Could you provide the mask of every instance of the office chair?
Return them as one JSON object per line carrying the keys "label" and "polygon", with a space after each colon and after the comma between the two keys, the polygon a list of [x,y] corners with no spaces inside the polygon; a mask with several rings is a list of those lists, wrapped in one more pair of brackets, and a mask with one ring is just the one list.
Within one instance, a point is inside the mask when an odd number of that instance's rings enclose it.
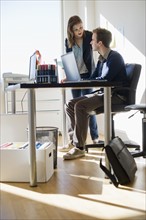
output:
{"label": "office chair", "polygon": [[125,107],[125,110],[136,110],[141,112],[139,113],[143,113],[142,124],[142,151],[140,151],[136,153],[132,153],[132,154],[133,157],[137,157],[144,156],[142,157],[146,158],[146,104],[137,104],[133,105],[129,105]]}
{"label": "office chair", "polygon": [[[141,65],[139,64],[132,63],[128,63],[124,65],[126,65],[126,69],[127,75],[129,82],[129,87],[118,87],[114,89],[115,92],[123,90],[127,90],[128,91],[128,95],[127,102],[124,104],[112,104],[111,102],[111,114],[112,130],[112,134],[111,136],[112,140],[115,136],[114,119],[114,115],[118,114],[116,113],[126,112],[130,110],[129,108],[125,108],[126,106],[135,104],[136,96],[136,90],[138,82],[140,75],[141,69]],[[88,149],[91,148],[102,148],[104,145],[104,141],[99,141],[99,143],[95,144],[87,144],[85,145],[85,149],[88,153]],[[100,114],[104,113],[104,106],[100,107],[91,112],[91,115],[96,114]],[[141,147],[137,144],[128,143],[127,140],[125,143],[127,147],[136,148],[137,150]]]}

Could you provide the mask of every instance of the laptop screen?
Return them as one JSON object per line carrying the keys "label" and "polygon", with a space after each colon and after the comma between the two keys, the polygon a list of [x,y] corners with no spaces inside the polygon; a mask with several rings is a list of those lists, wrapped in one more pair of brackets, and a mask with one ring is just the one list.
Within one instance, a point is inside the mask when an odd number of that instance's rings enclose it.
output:
{"label": "laptop screen", "polygon": [[81,78],[80,77],[79,71],[77,65],[74,54],[73,52],[69,52],[69,53],[62,55],[61,58],[64,70],[66,75],[67,81],[80,81]]}
{"label": "laptop screen", "polygon": [[36,58],[37,60],[36,53],[35,53],[30,57],[29,70],[29,80],[34,81],[36,80],[36,60],[37,62]]}

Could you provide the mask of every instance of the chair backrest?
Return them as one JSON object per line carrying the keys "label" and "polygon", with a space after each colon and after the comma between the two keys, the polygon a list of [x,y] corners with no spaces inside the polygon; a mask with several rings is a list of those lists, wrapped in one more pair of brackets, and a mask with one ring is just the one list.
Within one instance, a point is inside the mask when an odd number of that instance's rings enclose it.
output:
{"label": "chair backrest", "polygon": [[127,75],[129,82],[129,90],[128,105],[135,104],[136,95],[136,91],[140,75],[141,69],[141,65],[139,64],[131,63],[127,63],[126,65],[126,69]]}
{"label": "chair backrest", "polygon": [[[139,64],[132,63],[128,63],[124,65],[126,65],[126,71],[129,83],[128,92],[129,90],[128,94],[128,98],[126,103],[124,104],[115,104],[113,105],[112,103],[112,112],[113,114],[117,112],[127,111],[125,110],[125,106],[135,104],[136,96],[136,91],[141,70],[141,65]],[[100,114],[104,112],[104,107],[102,106],[98,108],[91,112],[91,114]]]}

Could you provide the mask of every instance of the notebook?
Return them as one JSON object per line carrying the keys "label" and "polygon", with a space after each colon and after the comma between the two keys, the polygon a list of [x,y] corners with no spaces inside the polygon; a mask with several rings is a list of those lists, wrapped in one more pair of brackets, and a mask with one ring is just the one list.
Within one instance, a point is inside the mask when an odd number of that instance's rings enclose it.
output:
{"label": "notebook", "polygon": [[66,80],[67,78],[66,82],[76,82],[80,81],[79,82],[83,81],[90,82],[90,80],[85,80],[81,79],[81,78],[77,65],[75,58],[74,53],[73,51],[70,52],[65,54],[61,56],[61,58],[64,70],[66,75]]}

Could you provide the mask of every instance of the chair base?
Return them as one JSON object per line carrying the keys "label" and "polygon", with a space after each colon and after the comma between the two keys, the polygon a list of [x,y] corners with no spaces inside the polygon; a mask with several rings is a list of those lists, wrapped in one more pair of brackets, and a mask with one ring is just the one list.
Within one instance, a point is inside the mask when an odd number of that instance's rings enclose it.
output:
{"label": "chair base", "polygon": [[146,134],[145,136],[146,132],[146,104],[139,104],[137,105],[130,105],[126,107],[125,108],[125,109],[130,110],[136,110],[141,112],[139,113],[143,113],[142,124],[142,151],[136,152],[137,153],[133,152],[132,155],[134,157],[139,157],[143,156],[142,157],[146,158]]}
{"label": "chair base", "polygon": [[127,147],[128,148],[135,148],[135,150],[140,150],[140,145],[137,144],[137,143],[129,141],[123,141],[124,143]]}
{"label": "chair base", "polygon": [[[88,154],[88,149],[91,148],[103,148],[104,146],[104,141],[99,141],[99,143],[95,144],[89,144],[85,145],[85,149],[87,152]],[[130,142],[126,141],[127,142],[124,142],[128,149],[129,148],[135,148],[135,150],[140,150],[140,145]]]}
{"label": "chair base", "polygon": [[88,154],[88,148],[103,148],[104,146],[104,141],[100,141],[96,144],[89,144],[85,145],[85,149],[87,152]]}
{"label": "chair base", "polygon": [[143,156],[141,157],[146,158],[146,152],[145,151],[141,151],[136,153],[135,152],[131,152],[131,154],[134,158],[136,157],[140,157]]}

